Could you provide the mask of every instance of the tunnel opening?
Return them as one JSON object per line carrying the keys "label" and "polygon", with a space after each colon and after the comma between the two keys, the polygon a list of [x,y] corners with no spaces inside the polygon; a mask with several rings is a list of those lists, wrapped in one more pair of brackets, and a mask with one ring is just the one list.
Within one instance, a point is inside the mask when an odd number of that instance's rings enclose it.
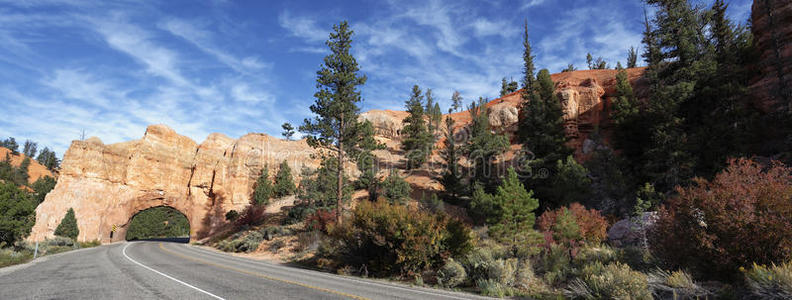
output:
{"label": "tunnel opening", "polygon": [[126,241],[145,240],[161,240],[188,243],[190,238],[190,226],[189,221],[185,214],[174,208],[167,206],[156,206],[138,212],[131,218],[128,229],[126,231]]}

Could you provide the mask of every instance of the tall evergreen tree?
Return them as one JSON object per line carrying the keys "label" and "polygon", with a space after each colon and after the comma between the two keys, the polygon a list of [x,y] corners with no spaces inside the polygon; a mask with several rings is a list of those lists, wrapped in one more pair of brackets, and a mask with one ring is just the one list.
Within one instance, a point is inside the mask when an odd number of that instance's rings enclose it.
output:
{"label": "tall evergreen tree", "polygon": [[69,208],[66,214],[59,224],[56,228],[54,234],[58,236],[67,237],[76,240],[79,234],[79,229],[77,223],[76,217],[73,208]]}
{"label": "tall evergreen tree", "polygon": [[494,190],[499,180],[499,174],[496,174],[493,165],[498,155],[503,153],[509,148],[509,142],[506,136],[494,133],[489,126],[489,121],[488,112],[486,107],[487,99],[480,98],[477,105],[476,101],[470,104],[469,111],[472,120],[469,126],[469,137],[465,152],[467,159],[471,164],[473,172],[471,182],[477,182],[484,185],[487,190]]}
{"label": "tall evergreen tree", "polygon": [[685,147],[688,137],[682,126],[685,121],[680,109],[683,103],[689,101],[694,97],[696,84],[702,74],[708,67],[699,50],[705,39],[702,30],[704,26],[697,12],[687,1],[675,0],[648,0],[648,3],[658,8],[653,21],[655,25],[652,36],[657,38],[656,43],[647,44],[646,47],[650,53],[659,49],[662,60],[651,62],[648,70],[650,83],[650,97],[647,108],[648,118],[654,122],[651,128],[651,142],[646,154],[645,172],[660,190],[667,191],[691,178],[693,174],[695,161]]}
{"label": "tall evergreen tree", "polygon": [[382,194],[386,199],[392,203],[401,204],[406,204],[410,197],[411,187],[408,182],[405,181],[405,179],[398,175],[395,170],[391,170],[388,176],[383,180],[382,185]]}
{"label": "tall evergreen tree", "polygon": [[46,167],[51,171],[54,171],[59,168],[60,161],[57,157],[55,152],[50,150],[46,146],[39,154],[36,160],[41,164]]}
{"label": "tall evergreen tree", "polygon": [[519,88],[519,83],[513,80],[507,81],[505,77],[502,80],[502,84],[500,94],[501,98],[502,97],[511,93],[516,92]]}
{"label": "tall evergreen tree", "polygon": [[53,177],[49,176],[42,176],[31,185],[31,187],[34,191],[34,199],[36,200],[36,204],[40,204],[44,201],[46,196],[55,186],[57,182]]}
{"label": "tall evergreen tree", "polygon": [[31,229],[35,221],[35,206],[28,193],[9,182],[0,182],[0,244],[12,245],[16,242],[22,240],[29,235]]}
{"label": "tall evergreen tree", "polygon": [[286,122],[281,125],[283,130],[282,134],[286,139],[287,140],[291,140],[291,139],[295,132],[294,129],[293,125],[287,122]]}
{"label": "tall evergreen tree", "polygon": [[410,114],[403,120],[404,126],[401,133],[405,136],[402,142],[402,149],[405,151],[407,159],[407,169],[412,169],[419,168],[426,160],[430,153],[433,137],[427,127],[424,117],[423,98],[424,98],[418,85],[413,85],[411,97],[405,101],[406,110]]}
{"label": "tall evergreen tree", "polygon": [[29,165],[31,164],[31,160],[29,157],[25,157],[18,168],[15,170],[14,177],[14,182],[18,185],[28,185],[29,175]]}
{"label": "tall evergreen tree", "polygon": [[452,199],[456,199],[459,195],[464,194],[464,186],[462,183],[462,175],[459,163],[460,155],[454,130],[455,122],[449,115],[445,121],[446,127],[445,134],[444,147],[441,152],[441,156],[445,164],[445,170],[440,181],[444,188],[447,195]]}
{"label": "tall evergreen tree", "polygon": [[379,180],[377,176],[379,168],[373,151],[383,149],[386,147],[374,139],[374,128],[371,122],[367,120],[360,123],[360,136],[363,138],[358,142],[360,149],[357,161],[357,166],[361,173],[357,181],[358,187],[367,190],[369,193],[369,200],[376,201],[378,194]]}
{"label": "tall evergreen tree", "polygon": [[627,68],[633,68],[637,67],[637,57],[638,57],[636,49],[634,47],[630,47],[628,51],[627,62]]}
{"label": "tall evergreen tree", "polygon": [[274,185],[273,190],[275,197],[282,197],[294,194],[296,187],[293,181],[293,178],[291,173],[291,169],[285,159],[280,165],[277,173],[276,173]]}
{"label": "tall evergreen tree", "polygon": [[0,146],[7,148],[12,151],[10,152],[15,155],[19,154],[18,149],[19,146],[15,139],[16,138],[10,137],[8,139],[4,140],[0,144]]}
{"label": "tall evergreen tree", "polygon": [[28,157],[34,158],[37,152],[37,143],[33,142],[29,140],[26,140],[24,144],[23,150],[23,154]]}
{"label": "tall evergreen tree", "polygon": [[524,241],[529,237],[532,232],[535,221],[535,216],[533,211],[537,209],[539,205],[538,200],[533,197],[533,193],[526,190],[520,181],[517,174],[513,168],[509,168],[506,176],[503,182],[497,189],[495,194],[488,197],[492,201],[490,209],[491,213],[489,217],[486,221],[490,225],[489,232],[495,239],[509,244],[515,246]]}
{"label": "tall evergreen tree", "polygon": [[431,120],[434,123],[433,127],[435,131],[439,130],[441,125],[442,119],[442,111],[440,107],[438,102],[435,102],[434,106],[432,111]]}
{"label": "tall evergreen tree", "polygon": [[459,91],[454,91],[451,98],[451,106],[449,109],[449,114],[453,111],[458,111],[459,109],[462,105],[463,98],[460,93]]}
{"label": "tall evergreen tree", "polygon": [[360,127],[358,119],[359,111],[358,103],[362,101],[358,87],[366,83],[366,77],[359,74],[359,67],[355,59],[350,52],[353,32],[345,20],[338,25],[335,25],[329,39],[326,43],[332,52],[324,58],[324,62],[317,74],[317,86],[318,90],[314,95],[316,101],[310,108],[316,116],[310,119],[306,119],[299,130],[306,134],[308,143],[313,147],[328,150],[335,157],[337,170],[336,196],[337,222],[342,222],[342,199],[344,199],[344,167],[347,160],[356,161],[359,150]]}
{"label": "tall evergreen tree", "polygon": [[272,183],[269,178],[269,168],[265,165],[260,174],[256,182],[253,195],[253,203],[260,205],[268,205],[270,200],[273,195],[273,187]]}

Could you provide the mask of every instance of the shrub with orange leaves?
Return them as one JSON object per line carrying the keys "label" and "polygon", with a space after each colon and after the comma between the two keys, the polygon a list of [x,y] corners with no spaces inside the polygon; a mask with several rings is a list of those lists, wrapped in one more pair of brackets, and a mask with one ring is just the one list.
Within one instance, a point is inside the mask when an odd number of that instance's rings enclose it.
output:
{"label": "shrub with orange leaves", "polygon": [[792,257],[792,169],[776,161],[766,167],[747,159],[730,160],[728,167],[711,181],[700,178],[695,179],[693,185],[685,188],[677,188],[678,195],[669,199],[659,212],[657,222],[650,234],[650,245],[654,254],[666,261],[672,267],[686,267],[721,279],[736,279],[739,275],[738,268],[756,263],[762,264],[783,263]]}
{"label": "shrub with orange leaves", "polygon": [[594,244],[598,244],[606,238],[608,222],[600,213],[597,209],[587,209],[582,205],[578,203],[573,203],[567,208],[563,207],[552,211],[548,211],[542,214],[538,220],[538,224],[540,231],[547,233],[545,238],[551,243],[561,242],[552,237],[558,234],[553,234],[557,229],[559,216],[565,214],[564,210],[567,210],[574,220],[577,225],[579,234],[577,241],[582,241]]}
{"label": "shrub with orange leaves", "polygon": [[326,234],[328,233],[328,226],[335,223],[336,217],[336,211],[327,209],[318,209],[313,213],[306,217],[305,222],[307,230],[317,230],[322,232]]}

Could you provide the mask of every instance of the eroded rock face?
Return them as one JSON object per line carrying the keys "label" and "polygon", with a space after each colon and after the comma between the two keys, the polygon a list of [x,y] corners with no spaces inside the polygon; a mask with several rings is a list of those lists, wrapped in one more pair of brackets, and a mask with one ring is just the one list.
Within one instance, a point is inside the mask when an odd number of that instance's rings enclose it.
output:
{"label": "eroded rock face", "polygon": [[756,71],[759,76],[753,79],[750,90],[757,106],[765,112],[770,112],[775,110],[788,109],[792,110],[792,70],[792,2],[787,0],[755,0],[752,7],[752,29],[756,46],[759,52],[759,58]]}
{"label": "eroded rock face", "polygon": [[[223,222],[225,213],[230,210],[242,211],[248,203],[256,180],[265,164],[270,166],[271,176],[275,173],[280,162],[286,160],[296,175],[303,166],[316,167],[319,163],[310,156],[315,152],[305,141],[285,141],[262,134],[249,134],[235,140],[221,134],[212,134],[201,145],[163,125],[151,125],[141,140],[108,145],[95,138],[84,141],[74,141],[65,155],[57,185],[36,210],[36,223],[30,236],[30,240],[39,240],[53,236],[53,232],[68,209],[74,207],[80,231],[79,241],[99,240],[103,242],[123,240],[131,217],[143,209],[159,206],[170,206],[184,213],[190,222],[191,237],[198,238],[209,235]],[[110,239],[110,233],[115,225],[117,229]]]}
{"label": "eroded rock face", "polygon": [[[241,211],[248,205],[255,181],[266,163],[270,166],[270,175],[274,175],[280,162],[287,161],[296,176],[303,166],[317,168],[320,162],[312,157],[316,152],[303,141],[286,141],[263,134],[248,134],[236,140],[217,133],[209,135],[201,145],[163,125],[151,125],[141,140],[107,145],[97,138],[74,142],[64,156],[61,173],[56,187],[36,210],[37,218],[30,239],[40,240],[51,236],[69,207],[75,209],[80,231],[79,241],[99,240],[105,242],[122,240],[131,217],[139,211],[156,206],[170,206],[184,213],[190,222],[192,238],[200,238],[210,235],[225,222],[224,215],[229,210]],[[570,144],[575,147],[580,155],[583,142],[594,127],[607,128],[607,115],[610,98],[614,91],[616,70],[594,70],[553,74],[558,96],[564,108],[568,134],[573,138]],[[387,149],[375,151],[379,161],[387,164],[381,168],[381,177],[390,169],[399,166],[404,158],[400,148],[402,121],[408,114],[402,111],[375,110],[361,114],[361,119],[372,121],[379,141],[387,145]],[[490,102],[486,105],[490,112],[490,123],[496,130],[514,133],[517,129],[519,106],[522,101],[520,94],[516,92]],[[407,178],[415,190],[441,190],[442,186],[437,181],[442,171],[439,152],[435,150],[423,172],[412,172]],[[470,112],[464,111],[448,115],[456,121],[457,131],[470,123]],[[639,88],[642,68],[628,70],[632,82]],[[508,161],[521,147],[515,143],[503,157]],[[356,177],[356,170],[352,164],[348,164],[349,176]],[[464,129],[458,132],[461,137],[459,144],[464,142]],[[110,233],[115,224],[117,229],[111,240]],[[442,147],[442,139],[438,139],[438,147]]]}

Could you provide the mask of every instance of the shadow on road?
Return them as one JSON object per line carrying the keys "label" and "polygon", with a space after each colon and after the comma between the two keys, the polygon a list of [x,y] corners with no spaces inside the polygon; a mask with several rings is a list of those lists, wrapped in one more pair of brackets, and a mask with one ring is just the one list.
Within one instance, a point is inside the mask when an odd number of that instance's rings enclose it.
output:
{"label": "shadow on road", "polygon": [[130,240],[127,242],[147,241],[169,242],[174,243],[185,243],[183,244],[189,243],[190,239],[189,237],[186,237],[182,238],[160,238],[142,239],[138,239]]}

